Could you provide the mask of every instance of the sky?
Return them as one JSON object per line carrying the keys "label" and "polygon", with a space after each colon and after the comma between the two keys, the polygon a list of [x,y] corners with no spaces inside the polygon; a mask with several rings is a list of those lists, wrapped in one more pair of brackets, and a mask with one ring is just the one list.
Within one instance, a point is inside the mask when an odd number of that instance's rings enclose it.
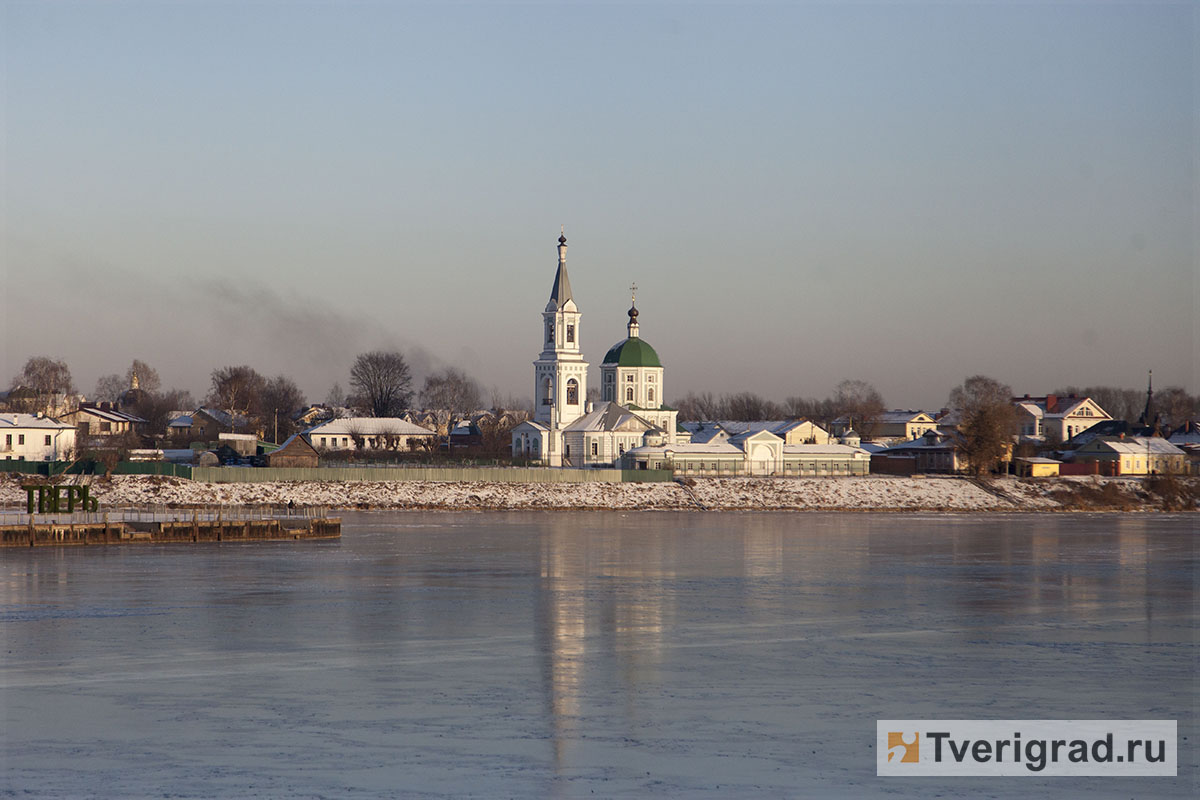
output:
{"label": "sky", "polygon": [[642,334],[664,361],[667,401],[689,392],[753,391],[772,399],[828,396],[843,378],[871,381],[891,408],[939,408],[964,377],[982,372],[1032,395],[1069,385],[1143,386],[1150,368],[1158,385],[1198,390],[1197,194],[1200,14],[1190,3],[723,3],[77,3],[1,2],[0,381],[6,384],[32,354],[65,359],[83,393],[138,358],[156,366],[165,384],[205,394],[212,370],[235,363],[294,378],[312,401],[322,400],[364,350],[401,348],[418,374],[456,365],[502,396],[530,398],[561,225],[593,386],[604,351],[624,337],[630,283],[636,282]]}

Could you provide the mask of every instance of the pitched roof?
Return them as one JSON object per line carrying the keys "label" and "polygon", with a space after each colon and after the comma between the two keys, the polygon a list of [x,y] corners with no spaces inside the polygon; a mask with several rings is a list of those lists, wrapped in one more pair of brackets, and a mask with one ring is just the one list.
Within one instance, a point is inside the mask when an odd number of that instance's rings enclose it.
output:
{"label": "pitched roof", "polygon": [[397,417],[352,417],[331,420],[313,427],[304,432],[307,435],[365,435],[369,436],[382,435],[431,435],[435,432]]}
{"label": "pitched roof", "polygon": [[656,429],[656,426],[635,414],[628,409],[614,402],[605,402],[597,406],[594,410],[566,426],[563,430],[572,431],[613,431],[642,432]]}
{"label": "pitched roof", "polygon": [[48,417],[33,414],[17,413],[5,413],[0,415],[0,428],[11,429],[74,429],[74,426]]}

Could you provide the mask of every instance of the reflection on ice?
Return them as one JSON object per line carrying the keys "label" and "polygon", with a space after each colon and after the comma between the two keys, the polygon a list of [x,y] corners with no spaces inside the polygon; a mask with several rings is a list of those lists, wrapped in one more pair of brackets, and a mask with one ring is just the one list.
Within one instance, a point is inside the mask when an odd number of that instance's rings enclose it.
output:
{"label": "reflection on ice", "polygon": [[[555,513],[551,514],[364,514],[348,516],[341,542],[9,552],[0,572],[5,737],[0,792],[64,795],[296,796],[493,795],[881,796],[907,793],[1012,797],[1082,791],[1094,796],[1187,796],[1196,769],[1192,713],[1194,536],[1191,518],[1148,515],[953,516]],[[1146,788],[1135,780],[1095,783],[878,780],[871,746],[876,718],[1174,718],[1180,721],[1181,778]]]}

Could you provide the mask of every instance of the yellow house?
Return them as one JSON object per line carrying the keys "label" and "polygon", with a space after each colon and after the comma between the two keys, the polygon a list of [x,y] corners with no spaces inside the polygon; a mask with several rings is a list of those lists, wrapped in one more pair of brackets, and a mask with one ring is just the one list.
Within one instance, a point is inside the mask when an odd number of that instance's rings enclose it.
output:
{"label": "yellow house", "polygon": [[1079,462],[1099,462],[1114,464],[1115,475],[1182,474],[1186,467],[1186,456],[1184,451],[1160,437],[1100,437],[1074,451],[1074,461]]}
{"label": "yellow house", "polygon": [[1030,457],[1026,458],[1017,458],[1013,461],[1016,474],[1022,477],[1055,477],[1059,475],[1060,462],[1051,459],[1039,457]]}

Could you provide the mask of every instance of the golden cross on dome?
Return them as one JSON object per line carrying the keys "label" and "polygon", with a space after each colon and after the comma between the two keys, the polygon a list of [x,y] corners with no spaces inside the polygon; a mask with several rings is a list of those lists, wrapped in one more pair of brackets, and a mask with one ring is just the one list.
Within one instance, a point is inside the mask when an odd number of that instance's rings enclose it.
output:
{"label": "golden cross on dome", "polygon": [[637,284],[633,282],[630,287],[631,295],[631,302],[636,302],[636,296]]}

